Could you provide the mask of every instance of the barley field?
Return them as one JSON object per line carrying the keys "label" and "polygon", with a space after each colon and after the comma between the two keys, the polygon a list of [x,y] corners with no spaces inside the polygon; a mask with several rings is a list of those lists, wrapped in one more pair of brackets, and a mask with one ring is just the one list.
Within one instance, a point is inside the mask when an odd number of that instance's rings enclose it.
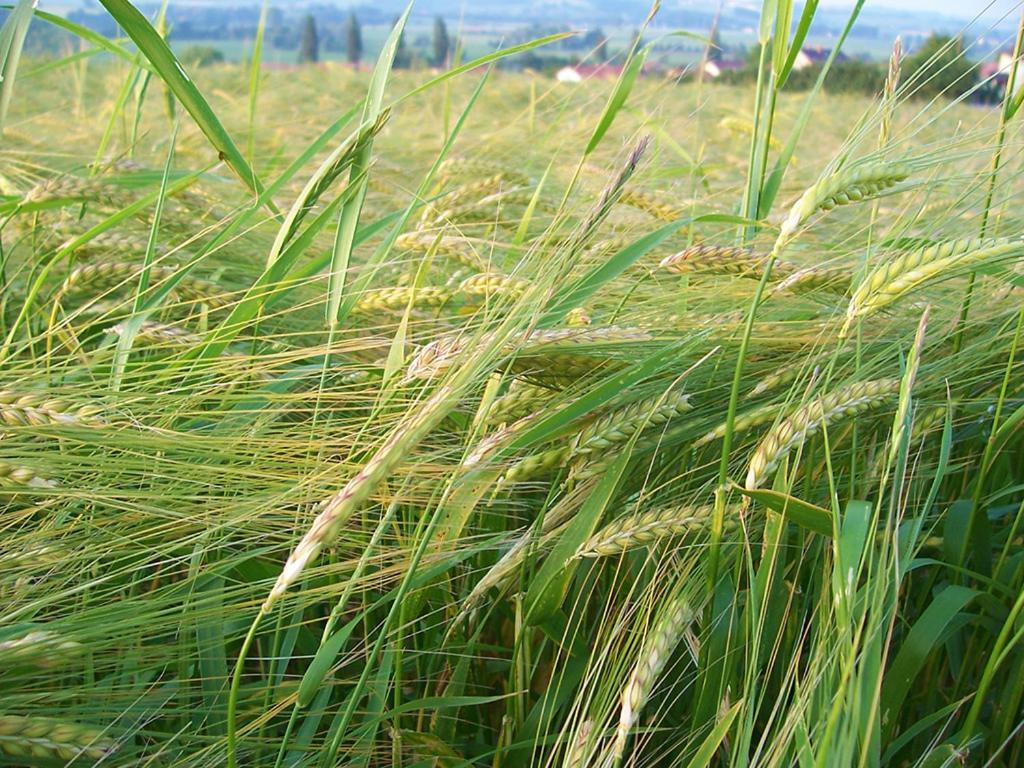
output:
{"label": "barley field", "polygon": [[0,218],[0,766],[565,766],[1020,766],[1024,761],[1024,165],[1020,100],[983,108],[963,99],[918,99],[895,50],[886,87],[874,98],[784,90],[791,3],[765,3],[784,33],[767,42],[760,89],[638,76],[647,48],[633,48],[621,77],[575,84],[491,67],[512,50],[438,72],[390,72],[388,45],[372,72],[331,64],[278,71],[228,64],[183,73],[152,23],[122,0],[103,0],[127,33],[50,62],[18,57],[17,31],[32,3],[18,3],[2,34]]}

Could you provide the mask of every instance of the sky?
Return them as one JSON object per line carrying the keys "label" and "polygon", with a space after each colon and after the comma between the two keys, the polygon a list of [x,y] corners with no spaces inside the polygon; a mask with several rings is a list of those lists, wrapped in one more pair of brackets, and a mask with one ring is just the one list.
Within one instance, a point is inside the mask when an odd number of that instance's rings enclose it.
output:
{"label": "sky", "polygon": [[[879,8],[884,7],[917,11],[929,11],[961,17],[972,17],[984,11],[986,15],[1000,16],[1023,7],[1022,0],[867,0],[867,7]],[[848,7],[852,4],[851,0],[822,0],[821,5],[828,7]]]}

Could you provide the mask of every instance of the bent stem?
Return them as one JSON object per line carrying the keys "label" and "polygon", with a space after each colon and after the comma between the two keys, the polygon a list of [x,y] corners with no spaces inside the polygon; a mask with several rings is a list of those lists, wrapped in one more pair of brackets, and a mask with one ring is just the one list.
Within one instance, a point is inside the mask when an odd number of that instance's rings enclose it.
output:
{"label": "bent stem", "polygon": [[237,720],[236,716],[238,695],[243,665],[262,619],[267,613],[262,606],[251,624],[238,655],[233,673],[227,708],[227,754],[228,768],[237,768]]}

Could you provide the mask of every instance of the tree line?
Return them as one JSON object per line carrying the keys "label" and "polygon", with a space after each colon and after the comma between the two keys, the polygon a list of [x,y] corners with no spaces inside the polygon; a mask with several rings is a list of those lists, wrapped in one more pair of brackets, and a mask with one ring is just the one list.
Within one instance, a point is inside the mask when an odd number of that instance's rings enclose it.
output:
{"label": "tree line", "polygon": [[[439,16],[434,19],[431,38],[430,55],[423,62],[436,67],[447,67],[455,47],[449,34],[445,20]],[[314,63],[320,60],[320,43],[315,17],[308,13],[302,20],[298,51],[298,63]],[[344,27],[344,48],[346,60],[353,66],[358,66],[363,59],[364,49],[361,24],[355,12],[350,12]],[[410,68],[418,62],[417,55],[407,46],[404,29],[399,38],[394,63],[396,69]]]}

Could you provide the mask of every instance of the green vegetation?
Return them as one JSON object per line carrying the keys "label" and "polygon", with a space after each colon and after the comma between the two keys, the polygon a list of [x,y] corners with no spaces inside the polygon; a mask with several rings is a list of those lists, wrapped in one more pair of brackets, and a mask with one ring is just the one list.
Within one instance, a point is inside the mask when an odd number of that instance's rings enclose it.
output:
{"label": "green vegetation", "polygon": [[964,57],[962,39],[939,35],[932,35],[906,62],[906,73],[909,81],[920,83],[917,89],[920,95],[930,97],[966,94],[975,85],[977,74],[977,67]]}
{"label": "green vegetation", "polygon": [[180,61],[187,66],[198,67],[203,67],[224,62],[224,55],[215,47],[206,45],[190,45],[183,48],[179,56]]}
{"label": "green vegetation", "polygon": [[[954,100],[910,101],[928,76],[907,77],[898,47],[874,96],[823,91],[830,62],[806,92],[788,89],[816,4],[766,1],[754,84],[718,87],[639,76],[655,35],[642,26],[619,80],[568,85],[472,59],[441,73],[392,69],[407,16],[398,18],[371,72],[332,62],[282,72],[230,65],[202,68],[176,60],[161,35],[127,0],[102,0],[132,42],[93,36],[63,59],[17,61],[32,2],[22,0],[0,34],[0,154],[0,765],[207,766],[855,766],[1020,765],[1024,760],[1024,351],[1021,103],[1011,95],[991,110]],[[509,48],[502,56],[539,50],[551,37]]]}

